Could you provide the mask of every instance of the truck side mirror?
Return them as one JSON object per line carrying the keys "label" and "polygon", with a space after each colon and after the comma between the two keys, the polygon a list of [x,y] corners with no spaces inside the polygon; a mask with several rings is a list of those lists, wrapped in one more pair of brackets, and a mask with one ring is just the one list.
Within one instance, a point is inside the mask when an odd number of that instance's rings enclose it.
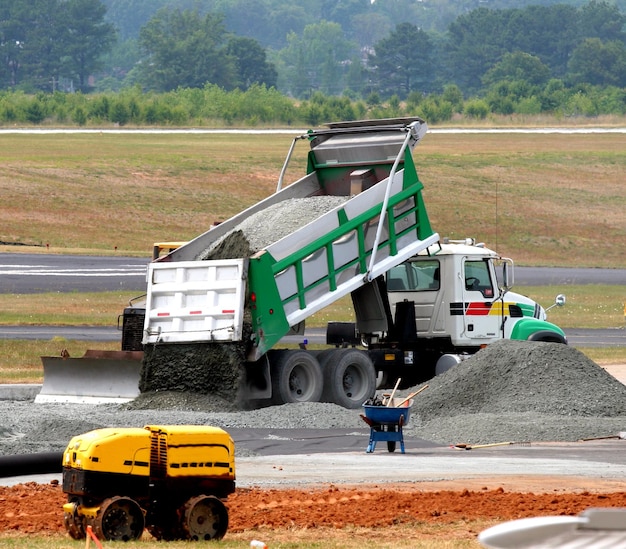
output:
{"label": "truck side mirror", "polygon": [[507,291],[511,289],[514,283],[514,278],[513,261],[508,258],[502,258],[502,276],[503,290]]}
{"label": "truck side mirror", "polygon": [[563,294],[558,294],[555,299],[555,300],[554,304],[547,308],[546,311],[547,312],[554,307],[561,307],[565,305],[566,301],[566,296]]}

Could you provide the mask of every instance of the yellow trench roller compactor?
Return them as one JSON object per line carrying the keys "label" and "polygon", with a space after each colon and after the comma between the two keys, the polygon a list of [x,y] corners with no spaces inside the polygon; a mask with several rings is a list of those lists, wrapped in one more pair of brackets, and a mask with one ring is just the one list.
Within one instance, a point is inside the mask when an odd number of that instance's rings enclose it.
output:
{"label": "yellow trench roller compactor", "polygon": [[68,502],[63,506],[65,527],[73,539],[85,539],[89,526],[99,539],[126,541],[138,539],[146,528],[156,539],[210,540],[223,538],[228,528],[228,512],[223,500],[235,490],[234,442],[228,433],[217,427],[190,425],[146,426],[142,428],[105,428],[92,431],[72,438],[63,455],[63,491],[68,494]]}

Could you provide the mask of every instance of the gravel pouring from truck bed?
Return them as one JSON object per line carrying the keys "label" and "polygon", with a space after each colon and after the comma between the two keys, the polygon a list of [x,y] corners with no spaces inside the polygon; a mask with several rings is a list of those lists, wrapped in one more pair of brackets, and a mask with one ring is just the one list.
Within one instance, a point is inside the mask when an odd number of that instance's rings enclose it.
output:
{"label": "gravel pouring from truck bed", "polygon": [[[213,394],[217,391],[227,400],[234,402],[240,398],[239,390],[243,383],[243,365],[247,351],[247,343],[251,334],[251,325],[246,311],[243,326],[244,334],[241,341],[225,343],[214,342],[167,345],[146,345],[141,374],[140,388],[142,392],[172,390]],[[273,205],[244,219],[239,225],[218,239],[197,256],[198,260],[234,259],[250,256],[309,223],[347,200],[347,196],[314,196],[303,198],[293,198]]]}
{"label": "gravel pouring from truck bed", "polygon": [[[411,436],[446,444],[464,442],[473,444],[499,442],[575,441],[584,438],[613,435],[626,430],[626,387],[574,348],[560,344],[502,341],[493,344],[444,374],[429,381],[427,389],[415,397],[409,425],[404,428],[405,437]],[[359,416],[361,410],[349,410],[330,403],[296,403],[245,411],[234,409],[231,403],[215,395],[170,392],[145,393],[131,403],[120,405],[79,405],[0,401],[0,454],[4,455],[62,450],[72,436],[94,429],[109,426],[142,426],[148,424],[211,424],[227,429],[242,428],[286,429],[293,428],[340,429],[364,429],[365,425]],[[412,388],[398,393],[405,396],[416,389]]]}

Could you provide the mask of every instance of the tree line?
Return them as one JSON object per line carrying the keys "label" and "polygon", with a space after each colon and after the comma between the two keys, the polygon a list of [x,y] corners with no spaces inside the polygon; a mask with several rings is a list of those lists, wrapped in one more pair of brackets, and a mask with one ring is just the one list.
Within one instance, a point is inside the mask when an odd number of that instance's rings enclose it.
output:
{"label": "tree line", "polygon": [[59,89],[70,91],[76,89],[88,89],[88,78],[103,67],[102,55],[111,49],[116,39],[114,25],[104,20],[106,8],[99,0],[6,0],[0,3],[0,89],[18,89],[52,91]]}
{"label": "tree line", "polygon": [[[241,36],[228,28],[227,7],[244,0],[224,0],[210,4],[216,11],[207,11],[205,3],[194,3],[191,9],[162,7],[139,29],[137,38],[123,39],[106,15],[106,5],[100,0],[11,0],[0,5],[0,89],[36,92],[75,91],[108,93],[128,89],[167,94],[184,88],[205,89],[219,88],[226,93],[254,89],[277,90],[280,94],[315,104],[313,98],[343,96],[355,105],[429,105],[439,111],[438,118],[445,117],[449,105],[479,117],[484,112],[535,114],[541,112],[624,113],[626,88],[626,18],[615,5],[604,0],[592,0],[581,7],[559,4],[500,9],[475,8],[451,20],[444,32],[427,31],[411,21],[401,22],[370,45],[365,38],[353,41],[340,22],[322,19],[287,34],[284,47],[276,50],[249,36]],[[377,13],[365,12],[367,5],[390,6],[385,0],[373,3],[353,0],[331,4],[320,0],[310,6],[341,21],[347,27],[359,13],[362,27]],[[8,102],[5,96],[0,105],[9,118],[24,111],[19,95]],[[108,1],[109,8],[120,10],[121,3]],[[250,5],[242,18],[250,17],[256,7]],[[261,2],[256,8],[259,16],[267,2]],[[595,98],[602,89],[603,102]]]}
{"label": "tree line", "polygon": [[[460,89],[454,85],[449,85],[439,94],[423,95],[412,92],[404,102],[395,95],[384,101],[377,93],[372,93],[365,99],[353,100],[346,96],[328,96],[316,91],[306,100],[297,101],[282,94],[275,89],[255,84],[245,90],[227,91],[214,84],[208,84],[201,88],[183,88],[163,93],[146,92],[137,86],[116,92],[102,92],[90,94],[60,92],[29,94],[22,92],[0,92],[0,125],[45,124],[57,126],[158,126],[187,127],[272,126],[313,127],[332,121],[420,116],[432,124],[446,122],[457,116],[475,120],[486,119],[501,111],[503,97],[498,90],[484,98],[463,99]],[[579,89],[571,89],[555,86],[536,97],[520,99],[513,109],[507,109],[505,114],[532,115],[539,113],[543,104],[550,105],[550,114],[556,118],[589,117],[607,114],[625,115],[626,95],[623,89],[587,86]]]}
{"label": "tree line", "polygon": [[[203,13],[210,12],[223,14],[226,28],[235,34],[256,39],[263,47],[277,51],[287,46],[287,36],[293,33],[301,36],[306,26],[323,21],[338,23],[348,40],[354,41],[365,47],[376,43],[390,32],[400,23],[411,22],[421,29],[434,34],[444,34],[455,19],[480,7],[487,7],[493,10],[514,8],[523,9],[530,6],[551,6],[558,3],[580,7],[586,0],[368,0],[108,0],[102,0],[107,8],[106,19],[117,27],[121,41],[137,38],[142,27],[162,8],[185,10],[197,8]],[[626,14],[626,0],[611,0],[611,4]]]}

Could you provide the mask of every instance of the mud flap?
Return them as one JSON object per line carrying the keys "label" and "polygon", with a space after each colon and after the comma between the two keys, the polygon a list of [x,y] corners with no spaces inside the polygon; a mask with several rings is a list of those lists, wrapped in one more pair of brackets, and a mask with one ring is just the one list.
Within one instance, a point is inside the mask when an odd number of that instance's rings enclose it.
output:
{"label": "mud flap", "polygon": [[139,384],[143,353],[139,351],[100,351],[88,350],[82,358],[62,357],[41,357],[44,371],[44,379],[41,391],[35,398],[35,403],[81,403],[88,404],[123,403],[135,399],[139,394]]}

